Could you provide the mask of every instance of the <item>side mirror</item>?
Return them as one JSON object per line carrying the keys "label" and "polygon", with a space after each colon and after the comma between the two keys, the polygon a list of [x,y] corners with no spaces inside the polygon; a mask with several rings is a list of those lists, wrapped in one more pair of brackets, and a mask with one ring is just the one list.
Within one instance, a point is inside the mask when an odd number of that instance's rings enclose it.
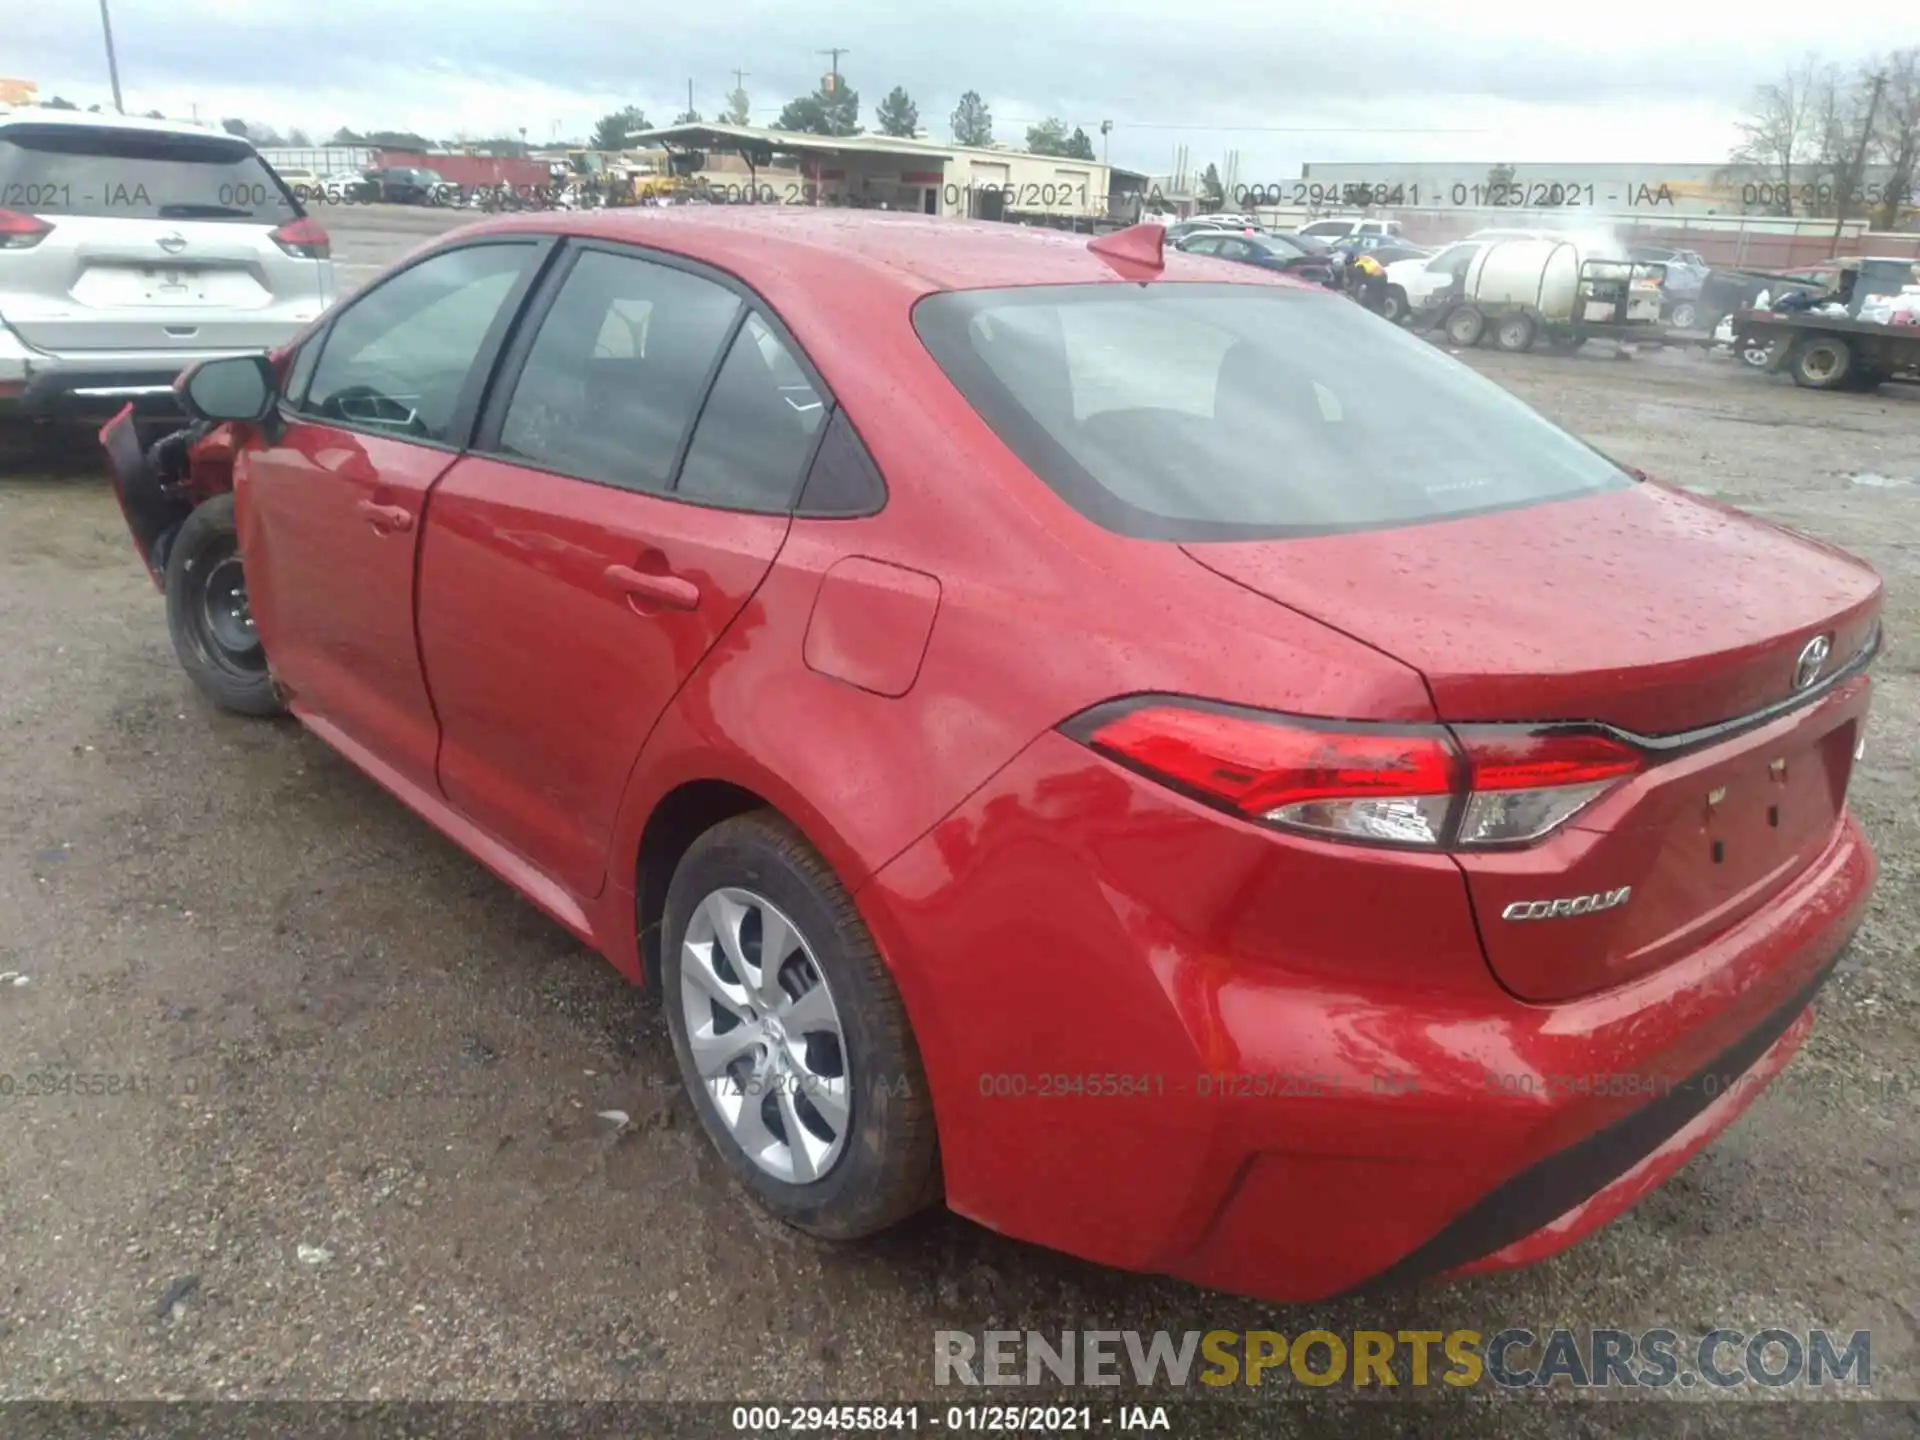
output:
{"label": "side mirror", "polygon": [[266,417],[272,407],[277,381],[270,363],[263,354],[206,360],[192,367],[181,378],[177,390],[185,409],[196,419],[218,421],[259,421]]}

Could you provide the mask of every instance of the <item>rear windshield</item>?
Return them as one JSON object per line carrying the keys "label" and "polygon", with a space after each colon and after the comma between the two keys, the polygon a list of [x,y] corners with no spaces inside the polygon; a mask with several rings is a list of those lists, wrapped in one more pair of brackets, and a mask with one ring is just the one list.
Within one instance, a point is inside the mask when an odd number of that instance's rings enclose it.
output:
{"label": "rear windshield", "polygon": [[16,125],[0,130],[0,207],[47,216],[230,221],[281,225],[303,212],[252,148],[230,137],[187,135],[85,126]]}
{"label": "rear windshield", "polygon": [[1622,487],[1634,482],[1619,468],[1474,371],[1339,295],[1249,284],[1102,284],[943,293],[920,301],[914,325],[933,356],[984,420],[1042,480],[1088,518],[1124,535],[1171,540],[1247,539],[1350,531],[1437,520]]}

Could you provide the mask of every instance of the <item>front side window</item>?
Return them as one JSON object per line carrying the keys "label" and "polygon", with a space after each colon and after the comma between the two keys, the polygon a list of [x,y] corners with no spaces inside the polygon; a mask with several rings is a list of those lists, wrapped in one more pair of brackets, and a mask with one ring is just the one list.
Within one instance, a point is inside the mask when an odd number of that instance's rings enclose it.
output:
{"label": "front side window", "polygon": [[352,302],[330,326],[301,410],[311,417],[393,432],[402,437],[449,443],[459,402],[490,330],[536,251],[532,243],[474,245],[434,256],[406,269]]}
{"label": "front side window", "polygon": [[1632,483],[1624,472],[1474,371],[1337,296],[1300,289],[1210,284],[1090,284],[937,294],[922,300],[913,312],[917,333],[964,397],[1037,476],[1087,517],[1124,535],[1173,540],[1255,539],[1397,526],[1619,488]]}
{"label": "front side window", "polygon": [[682,444],[696,416],[707,379],[739,315],[741,303],[733,293],[712,281],[666,265],[603,251],[585,251],[568,274],[533,343],[501,425],[500,453],[583,479],[654,493],[668,492]]}

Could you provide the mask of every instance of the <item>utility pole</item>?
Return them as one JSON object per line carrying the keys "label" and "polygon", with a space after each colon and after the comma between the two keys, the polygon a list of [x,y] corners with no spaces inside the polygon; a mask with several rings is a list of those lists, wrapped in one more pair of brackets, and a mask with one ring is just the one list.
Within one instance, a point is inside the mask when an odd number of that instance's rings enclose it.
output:
{"label": "utility pole", "polygon": [[1836,223],[1830,247],[1830,258],[1837,256],[1846,214],[1848,196],[1852,188],[1863,181],[1867,151],[1873,134],[1873,127],[1886,79],[1885,73],[1881,72],[1874,77],[1873,87],[1857,151],[1849,174],[1843,178],[1844,183],[1836,188]]}
{"label": "utility pole", "polygon": [[108,6],[108,0],[100,0],[100,8],[111,83],[116,111],[124,114],[120,84],[119,80]]}
{"label": "utility pole", "polygon": [[821,50],[815,53],[828,54],[831,58],[831,67],[830,71],[832,78],[831,92],[837,96],[839,92],[839,86],[838,61],[841,55],[851,52],[845,48],[830,48]]}
{"label": "utility pole", "polygon": [[746,72],[737,68],[734,72],[736,79],[736,89],[744,90],[744,80],[750,72]]}
{"label": "utility pole", "polygon": [[694,80],[690,77],[688,81],[688,94],[687,113],[690,115],[694,113]]}
{"label": "utility pole", "polygon": [[1109,137],[1112,126],[1111,120],[1101,120],[1100,125],[1100,132],[1102,136],[1102,165],[1108,164],[1108,157]]}

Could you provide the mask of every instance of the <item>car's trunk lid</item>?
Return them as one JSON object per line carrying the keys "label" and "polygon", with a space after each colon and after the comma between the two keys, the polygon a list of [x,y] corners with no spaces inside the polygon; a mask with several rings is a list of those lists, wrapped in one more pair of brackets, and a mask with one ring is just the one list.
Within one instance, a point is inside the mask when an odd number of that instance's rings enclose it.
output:
{"label": "car's trunk lid", "polygon": [[[1877,626],[1881,582],[1862,562],[1747,516],[1646,483],[1626,490],[1425,525],[1267,543],[1186,544],[1187,553],[1210,570],[1373,645],[1423,673],[1440,719],[1458,725],[1590,720],[1659,741],[1647,772],[1626,781],[1537,846],[1459,854],[1493,969],[1515,993],[1534,1000],[1565,998],[1626,980],[1685,954],[1762,906],[1822,851],[1839,819],[1867,704],[1865,680],[1833,687],[1831,678],[1867,645]],[[1538,915],[1539,902],[1611,895],[1625,887],[1629,894],[1614,905]],[[1808,645],[1824,637],[1828,656],[1810,677],[1801,670]],[[1775,706],[1784,712],[1763,724],[1738,724]],[[1794,708],[1796,692],[1826,698]]]}

